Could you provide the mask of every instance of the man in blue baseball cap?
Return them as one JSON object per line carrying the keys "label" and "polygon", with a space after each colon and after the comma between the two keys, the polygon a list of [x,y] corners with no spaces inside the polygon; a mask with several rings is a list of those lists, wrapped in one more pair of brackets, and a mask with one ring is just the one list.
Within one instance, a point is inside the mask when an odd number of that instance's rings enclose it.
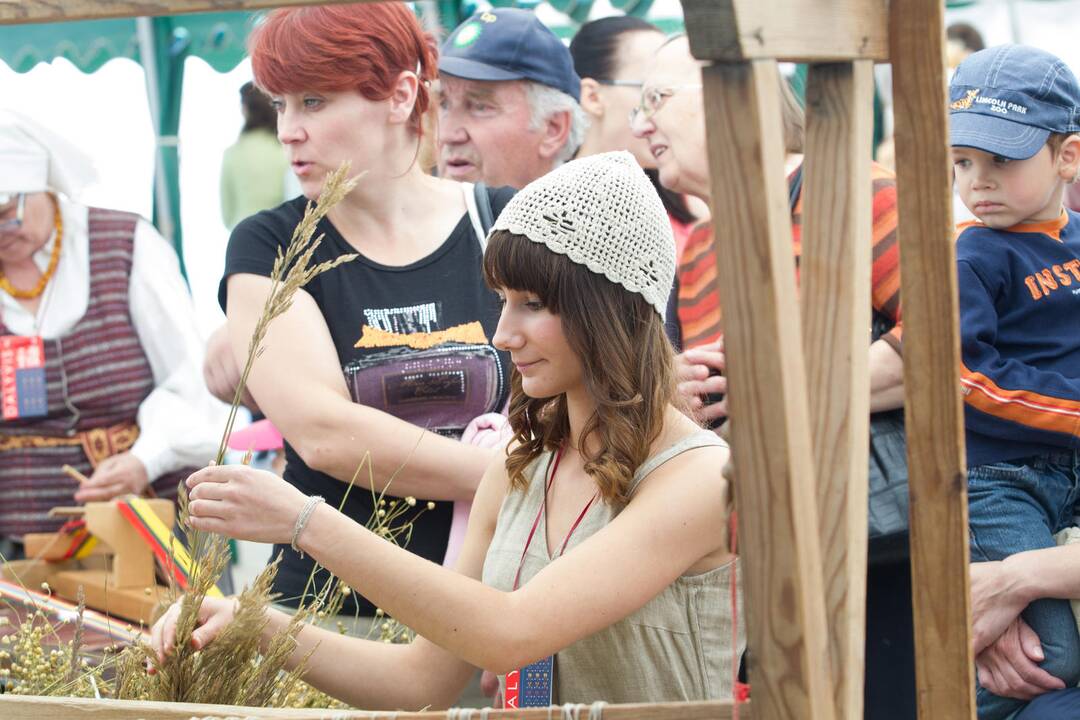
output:
{"label": "man in blue baseball cap", "polygon": [[584,138],[587,120],[579,104],[580,86],[568,48],[529,10],[498,8],[478,13],[457,27],[442,46],[440,61],[439,169],[442,176],[469,182],[483,181],[489,185],[522,187],[573,156]]}
{"label": "man in blue baseball cap", "polygon": [[1059,58],[1031,46],[1003,45],[976,52],[960,63],[950,83],[951,146],[955,181],[962,201],[978,220],[962,224],[956,243],[967,458],[975,647],[979,686],[976,695],[979,720],[1011,719],[1034,696],[1054,688],[1075,687],[1080,681],[1080,633],[1066,598],[1075,595],[1032,591],[1010,601],[989,588],[987,577],[1002,576],[1001,590],[1018,577],[1029,591],[1039,583],[1024,567],[1055,545],[1054,535],[1072,523],[1080,483],[1080,216],[1063,208],[1064,187],[1077,179],[1080,161],[1080,83]]}

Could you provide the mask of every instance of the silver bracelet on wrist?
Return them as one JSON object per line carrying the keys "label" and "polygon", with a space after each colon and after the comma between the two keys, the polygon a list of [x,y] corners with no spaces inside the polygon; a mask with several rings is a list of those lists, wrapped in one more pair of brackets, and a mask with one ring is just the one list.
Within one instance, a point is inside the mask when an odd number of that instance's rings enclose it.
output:
{"label": "silver bracelet on wrist", "polygon": [[302,559],[304,555],[303,550],[297,544],[300,536],[315,509],[319,504],[324,502],[324,498],[318,495],[309,497],[297,517],[294,527],[291,543],[292,549],[298,553]]}

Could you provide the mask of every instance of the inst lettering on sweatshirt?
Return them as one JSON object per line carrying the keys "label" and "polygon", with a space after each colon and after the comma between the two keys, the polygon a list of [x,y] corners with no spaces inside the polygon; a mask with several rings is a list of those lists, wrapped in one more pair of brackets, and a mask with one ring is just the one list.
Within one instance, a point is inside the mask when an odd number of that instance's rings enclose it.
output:
{"label": "inst lettering on sweatshirt", "polygon": [[1040,300],[1055,291],[1077,285],[1072,291],[1073,294],[1080,294],[1080,259],[1073,259],[1066,263],[1053,265],[1026,277],[1024,281],[1034,300]]}

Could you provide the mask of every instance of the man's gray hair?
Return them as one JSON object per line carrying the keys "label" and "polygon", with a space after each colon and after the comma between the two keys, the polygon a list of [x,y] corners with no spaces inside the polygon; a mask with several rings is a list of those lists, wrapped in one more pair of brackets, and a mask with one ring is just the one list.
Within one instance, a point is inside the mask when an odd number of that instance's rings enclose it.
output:
{"label": "man's gray hair", "polygon": [[547,120],[555,113],[566,111],[570,112],[570,128],[566,143],[560,151],[556,159],[560,164],[571,160],[584,140],[589,121],[588,117],[578,102],[569,95],[552,87],[532,81],[524,81],[530,110],[530,121],[531,129],[540,129]]}

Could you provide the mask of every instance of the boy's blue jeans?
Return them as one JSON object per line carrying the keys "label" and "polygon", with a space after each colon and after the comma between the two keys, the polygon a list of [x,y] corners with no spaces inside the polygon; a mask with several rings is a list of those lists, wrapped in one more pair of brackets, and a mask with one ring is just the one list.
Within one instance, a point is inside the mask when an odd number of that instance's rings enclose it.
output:
{"label": "boy's blue jeans", "polygon": [[[991,463],[970,469],[968,479],[970,548],[972,562],[999,560],[1019,552],[1055,546],[1053,534],[1073,524],[1074,511],[1080,498],[1080,451],[1066,451],[1006,462]],[[1076,686],[1080,680],[1080,638],[1068,600],[1044,599],[1033,602],[1021,616],[1039,636],[1045,656],[1040,666],[1049,673],[1062,679],[1068,687]],[[980,686],[976,692],[979,720],[1002,720],[1025,706],[1024,701],[996,696]]]}

